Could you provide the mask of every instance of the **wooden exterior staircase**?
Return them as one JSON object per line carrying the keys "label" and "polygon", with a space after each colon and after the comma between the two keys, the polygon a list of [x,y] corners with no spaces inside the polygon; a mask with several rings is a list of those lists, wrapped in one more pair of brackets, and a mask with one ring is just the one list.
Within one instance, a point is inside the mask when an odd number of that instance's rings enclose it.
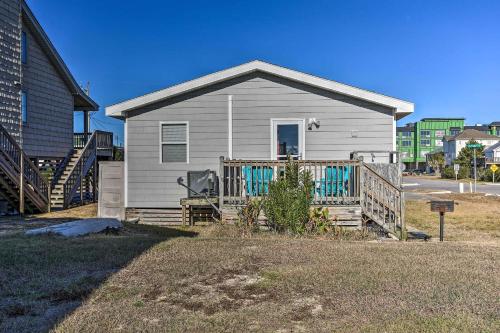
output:
{"label": "wooden exterior staircase", "polygon": [[27,155],[22,150],[15,140],[7,131],[4,127],[0,125],[0,192],[9,205],[21,213],[28,212],[46,212],[49,208],[49,199],[50,185],[40,173],[38,167],[34,165]]}
{"label": "wooden exterior staircase", "polygon": [[75,147],[59,165],[54,175],[51,186],[51,209],[66,209],[75,202],[83,203],[87,201],[96,201],[98,188],[97,184],[98,164],[98,157],[104,151],[106,155],[111,148],[112,151],[112,133],[99,131],[96,131],[88,137],[81,139],[80,134],[77,140],[75,136]]}
{"label": "wooden exterior staircase", "polygon": [[367,164],[363,163],[360,169],[360,191],[361,195],[360,202],[363,215],[366,220],[370,220],[376,223],[386,231],[401,240],[406,240],[406,229],[404,211],[404,194],[403,190],[383,177]]}

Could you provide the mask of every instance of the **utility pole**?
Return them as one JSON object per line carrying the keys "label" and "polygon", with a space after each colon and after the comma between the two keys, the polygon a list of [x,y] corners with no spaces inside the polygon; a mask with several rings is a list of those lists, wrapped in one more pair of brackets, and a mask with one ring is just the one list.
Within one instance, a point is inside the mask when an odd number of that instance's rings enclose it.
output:
{"label": "utility pole", "polygon": [[476,152],[476,148],[473,149],[474,159],[474,193],[478,192],[477,191],[477,169]]}

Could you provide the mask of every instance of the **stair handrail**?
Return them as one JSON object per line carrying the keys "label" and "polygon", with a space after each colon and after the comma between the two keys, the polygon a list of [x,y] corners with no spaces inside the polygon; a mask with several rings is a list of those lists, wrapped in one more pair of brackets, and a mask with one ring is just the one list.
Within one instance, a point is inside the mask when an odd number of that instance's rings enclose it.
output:
{"label": "stair handrail", "polygon": [[70,160],[72,155],[73,155],[75,150],[74,149],[70,149],[64,158],[57,166],[55,171],[54,172],[51,183],[51,189],[54,189],[62,175],[66,167]]}
{"label": "stair handrail", "polygon": [[99,132],[95,131],[87,142],[75,164],[70,171],[70,172],[63,184],[63,207],[66,208],[68,207],[72,200],[77,188],[82,185],[82,176],[84,176],[90,168],[94,162],[95,158],[97,158],[97,142],[96,138]]}
{"label": "stair handrail", "polygon": [[[392,183],[367,164],[363,162],[361,167],[366,170],[378,181],[379,181],[388,188],[377,189],[366,183],[367,182],[365,173],[361,169],[360,177],[361,205],[364,214],[383,227],[387,231],[395,235],[402,240],[406,237],[406,229],[404,213],[404,193],[403,188]],[[383,223],[379,220],[377,220],[380,215],[380,210],[375,215],[373,212],[375,202],[383,208]],[[391,219],[391,212],[393,215],[394,225],[390,228],[386,229],[385,223],[387,218]],[[388,211],[388,217],[386,217],[385,212],[386,207]],[[371,199],[371,203],[366,202],[367,199]],[[371,204],[371,210],[367,208]]]}
{"label": "stair handrail", "polygon": [[10,160],[9,164],[13,167],[16,173],[21,173],[21,157],[23,160],[23,178],[33,189],[44,202],[45,204],[49,204],[49,184],[45,177],[41,175],[39,168],[33,163],[15,140],[5,128],[0,124],[0,151]]}

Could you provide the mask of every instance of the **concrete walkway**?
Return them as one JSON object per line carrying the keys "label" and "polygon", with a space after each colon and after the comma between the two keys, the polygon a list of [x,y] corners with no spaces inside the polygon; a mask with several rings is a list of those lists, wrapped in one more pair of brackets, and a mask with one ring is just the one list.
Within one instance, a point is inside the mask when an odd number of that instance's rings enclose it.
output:
{"label": "concrete walkway", "polygon": [[26,235],[52,234],[56,234],[68,237],[80,236],[93,233],[97,233],[103,231],[107,229],[118,229],[123,227],[122,223],[116,219],[108,218],[89,218],[91,219],[86,219],[69,222],[64,223],[36,229],[33,229],[26,231]]}

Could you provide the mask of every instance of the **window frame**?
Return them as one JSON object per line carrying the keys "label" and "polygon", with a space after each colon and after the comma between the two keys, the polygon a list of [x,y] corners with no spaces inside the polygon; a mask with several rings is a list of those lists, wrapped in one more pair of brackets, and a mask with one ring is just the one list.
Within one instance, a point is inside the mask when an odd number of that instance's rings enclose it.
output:
{"label": "window frame", "polygon": [[[190,160],[190,147],[189,140],[190,142],[189,127],[189,121],[160,121],[159,124],[159,163],[163,165],[180,164],[189,164]],[[166,144],[186,144],[186,162],[163,162],[163,151],[162,147]],[[162,141],[163,133],[162,131],[163,125],[182,125],[186,125],[186,142],[174,141],[170,141],[164,142]]]}
{"label": "window frame", "polygon": [[[412,140],[404,139],[401,142],[401,147],[411,147],[413,146],[413,142]],[[405,145],[405,143],[410,143],[407,145]]]}
{"label": "window frame", "polygon": [[[431,137],[431,130],[422,129],[421,131],[420,129],[420,137],[422,137],[426,138]],[[430,134],[426,135],[423,135],[422,132],[427,132]]]}
{"label": "window frame", "polygon": [[[434,131],[434,137],[436,138],[440,138],[442,139],[445,135],[446,137],[446,130],[444,129],[438,129]],[[443,136],[442,134],[441,136],[437,135],[439,133],[437,132],[442,132]]]}
{"label": "window frame", "polygon": [[[21,106],[21,120],[23,125],[27,124],[28,120],[28,92],[25,90],[21,90],[20,94]],[[24,112],[23,113],[23,108],[26,111]],[[24,99],[24,104],[23,102]]]}
{"label": "window frame", "polygon": [[[421,137],[420,142],[420,146],[427,147],[431,147],[432,145],[431,139],[426,137],[425,137],[422,139]],[[422,141],[424,140],[429,141],[429,144],[424,145],[423,143],[422,145]]]}
{"label": "window frame", "polygon": [[21,33],[21,63],[23,64],[27,64],[28,62],[28,36],[26,32],[26,31],[23,30]]}
{"label": "window frame", "polygon": [[402,131],[401,134],[402,132],[401,137],[404,138],[411,138],[412,136],[412,132],[410,131]]}

